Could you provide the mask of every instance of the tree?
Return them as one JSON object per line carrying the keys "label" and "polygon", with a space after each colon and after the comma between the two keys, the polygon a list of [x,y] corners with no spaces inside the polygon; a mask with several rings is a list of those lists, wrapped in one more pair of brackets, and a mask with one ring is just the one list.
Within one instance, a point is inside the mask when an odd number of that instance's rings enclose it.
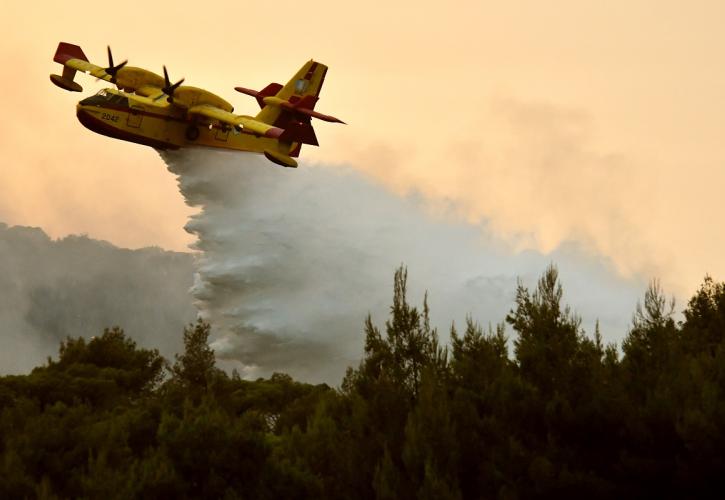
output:
{"label": "tree", "polygon": [[515,372],[515,367],[508,357],[507,339],[503,323],[497,325],[495,331],[490,328],[485,334],[481,326],[468,316],[464,336],[459,336],[454,325],[451,329],[452,360],[451,365],[452,377],[449,383],[449,390],[452,394],[450,404],[450,413],[456,436],[454,441],[459,455],[458,476],[463,498],[495,498],[499,493],[502,470],[511,469],[516,463],[508,453],[509,443],[521,414],[518,410],[521,398],[521,386]]}
{"label": "tree", "polygon": [[412,489],[417,492],[415,498],[428,499],[460,499],[461,495],[459,486],[458,469],[459,451],[455,431],[450,413],[446,383],[446,379],[439,377],[438,373],[429,367],[423,373],[420,394],[415,406],[409,414],[405,429],[405,441],[402,458],[412,483]]}
{"label": "tree", "polygon": [[516,359],[523,377],[548,396],[556,391],[567,392],[571,384],[577,382],[572,379],[572,366],[575,361],[581,335],[580,328],[581,320],[567,307],[562,307],[561,303],[563,291],[558,279],[558,271],[554,265],[550,265],[539,280],[536,290],[532,294],[519,282],[516,295],[516,308],[505,318],[518,334],[518,338],[514,342]]}
{"label": "tree", "polygon": [[[365,323],[365,349],[363,358],[357,370],[350,370],[343,381],[344,393],[355,402],[353,417],[360,420],[354,432],[359,436],[366,477],[369,484],[375,475],[377,495],[388,495],[390,488],[397,488],[397,494],[412,491],[407,475],[395,473],[404,469],[402,454],[405,440],[405,428],[409,413],[418,399],[423,371],[432,370],[438,373],[447,369],[447,351],[439,346],[436,330],[430,326],[427,296],[424,300],[422,313],[407,301],[407,269],[401,265],[394,273],[393,303],[390,309],[390,316],[385,325],[385,337],[368,316]],[[389,460],[383,460],[386,449]]]}
{"label": "tree", "polygon": [[586,337],[575,314],[562,304],[563,293],[555,267],[547,268],[532,293],[519,283],[515,305],[506,319],[514,330],[514,357],[510,359],[504,323],[485,331],[470,316],[461,335],[451,327],[451,358],[430,325],[427,297],[418,310],[406,300],[407,274],[402,266],[395,273],[393,304],[383,332],[368,317],[365,323],[365,352],[357,369],[350,368],[339,389],[299,383],[283,373],[252,381],[218,371],[209,342],[210,326],[200,321],[184,330],[185,351],[176,357],[168,382],[158,386],[164,361],[155,350],[140,349],[117,327],[93,339],[69,338],[62,342],[59,357],[29,374],[0,377],[0,497],[79,498],[83,497],[356,499],[379,498],[560,498],[723,497],[725,488],[725,286],[708,278],[688,304],[682,324],[673,321],[673,304],[653,281],[635,312],[620,358],[615,345],[604,346],[598,326],[592,339]]}
{"label": "tree", "polygon": [[122,329],[118,327],[110,329],[106,328],[101,336],[94,337],[87,343],[83,337],[75,338],[70,337],[61,343],[58,362],[49,362],[49,369],[70,372],[73,365],[89,365],[102,369],[106,369],[105,373],[112,374],[114,369],[120,372],[113,379],[126,390],[139,393],[150,393],[162,381],[164,360],[156,349],[139,349],[135,341],[127,337]]}
{"label": "tree", "polygon": [[676,324],[672,318],[675,304],[673,299],[668,301],[657,280],[652,280],[649,285],[644,297],[644,304],[638,302],[632,321],[632,326],[622,345],[625,357],[624,364],[630,375],[632,384],[641,394],[654,390],[660,377],[665,376],[673,367],[673,363],[677,357],[676,352],[679,346]]}
{"label": "tree", "polygon": [[685,320],[682,330],[683,344],[689,353],[706,353],[710,356],[714,356],[718,348],[722,345],[725,338],[725,283],[715,283],[710,276],[706,276],[703,283],[695,294],[690,300],[684,312]]}
{"label": "tree", "polygon": [[221,371],[216,368],[214,352],[208,344],[211,326],[199,318],[196,324],[190,325],[184,329],[184,353],[176,356],[176,360],[171,370],[174,380],[189,392],[191,396],[197,399],[203,393],[207,392],[214,380],[222,375]]}
{"label": "tree", "polygon": [[436,330],[430,327],[429,312],[426,293],[422,314],[407,302],[407,269],[402,266],[395,271],[394,284],[393,304],[390,309],[390,317],[386,322],[386,334],[384,338],[379,329],[373,324],[370,315],[365,321],[365,352],[360,367],[353,376],[360,383],[358,389],[362,388],[363,382],[387,381],[408,395],[409,399],[413,400],[417,397],[422,371],[431,364],[445,365],[446,350],[440,348]]}

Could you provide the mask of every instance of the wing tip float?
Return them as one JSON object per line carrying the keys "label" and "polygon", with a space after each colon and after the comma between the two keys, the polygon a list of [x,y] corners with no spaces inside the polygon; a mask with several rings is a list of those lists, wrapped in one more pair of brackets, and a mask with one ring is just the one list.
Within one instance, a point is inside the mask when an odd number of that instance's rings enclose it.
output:
{"label": "wing tip float", "polygon": [[80,46],[60,41],[53,59],[54,61],[63,65],[63,75],[51,74],[50,79],[55,85],[65,90],[76,92],[81,92],[83,89],[81,85],[74,81],[76,70],[66,65],[68,61],[75,59],[88,63],[88,60]]}

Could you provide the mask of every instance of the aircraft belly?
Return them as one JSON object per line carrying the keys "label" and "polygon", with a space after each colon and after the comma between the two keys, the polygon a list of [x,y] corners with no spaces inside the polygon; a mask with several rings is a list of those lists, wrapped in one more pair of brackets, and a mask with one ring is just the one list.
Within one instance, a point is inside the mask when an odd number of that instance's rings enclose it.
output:
{"label": "aircraft belly", "polygon": [[[177,116],[163,114],[134,105],[130,110],[113,109],[98,106],[78,105],[77,110],[77,117],[85,127],[99,134],[126,141],[150,146],[159,149],[177,149],[183,147],[206,147],[251,152],[262,154],[270,151],[275,152],[281,148],[277,139],[263,137],[252,133],[235,131],[217,126],[210,127],[204,124],[195,125]],[[189,132],[195,127],[199,134],[194,138],[194,132]],[[279,151],[286,156],[287,151]]]}
{"label": "aircraft belly", "polygon": [[167,127],[167,119],[145,116],[139,121],[139,114],[116,110],[108,110],[101,108],[88,108],[79,106],[77,110],[77,116],[80,122],[87,128],[99,134],[118,139],[150,146],[159,149],[178,149],[181,143]]}

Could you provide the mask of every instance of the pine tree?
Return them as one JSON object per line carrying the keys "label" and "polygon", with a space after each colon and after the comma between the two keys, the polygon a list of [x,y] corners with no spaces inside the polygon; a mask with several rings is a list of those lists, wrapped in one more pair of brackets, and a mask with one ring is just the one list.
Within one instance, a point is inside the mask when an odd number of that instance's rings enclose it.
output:
{"label": "pine tree", "polygon": [[174,379],[194,395],[207,391],[215,378],[219,376],[220,372],[216,367],[214,353],[208,343],[211,326],[199,319],[195,325],[190,325],[184,329],[184,353],[176,356],[176,361],[171,369]]}
{"label": "pine tree", "polygon": [[581,334],[580,327],[581,321],[567,306],[563,307],[561,303],[563,292],[562,287],[558,279],[558,272],[555,266],[550,265],[539,280],[536,290],[532,294],[519,282],[516,297],[516,308],[505,318],[519,335],[514,342],[516,359],[519,365],[522,376],[547,396],[552,395],[555,391],[566,392],[573,382],[571,368],[576,356]]}

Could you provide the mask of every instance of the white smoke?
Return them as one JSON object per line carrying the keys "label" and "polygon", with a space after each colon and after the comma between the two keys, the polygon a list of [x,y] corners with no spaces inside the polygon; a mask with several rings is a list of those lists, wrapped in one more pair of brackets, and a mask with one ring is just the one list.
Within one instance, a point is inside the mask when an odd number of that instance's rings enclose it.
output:
{"label": "white smoke", "polygon": [[[512,305],[517,276],[532,284],[551,259],[561,264],[565,284],[588,290],[573,305],[582,313],[593,310],[614,338],[622,336],[640,288],[612,278],[608,266],[592,265],[572,250],[545,256],[535,253],[513,255],[486,236],[486,230],[430,213],[418,199],[397,197],[357,172],[341,167],[303,165],[297,170],[277,167],[258,155],[197,149],[161,153],[170,171],[178,176],[180,189],[188,204],[201,209],[188,223],[185,229],[199,238],[193,248],[199,251],[198,272],[192,292],[201,315],[212,323],[215,334],[214,348],[227,367],[236,366],[247,376],[263,376],[279,370],[303,379],[338,382],[346,367],[357,363],[362,351],[362,324],[369,311],[379,325],[385,320],[391,296],[393,270],[403,262],[409,267],[410,301],[419,305],[428,288],[433,322],[440,326],[444,341],[452,319],[460,324],[468,313],[484,323],[501,321]],[[596,319],[585,314],[585,323]]]}
{"label": "white smoke", "polygon": [[185,325],[194,319],[195,311],[187,291],[192,283],[194,260],[190,254],[164,251],[158,248],[126,249],[116,247],[109,243],[75,235],[53,241],[42,229],[18,226],[10,227],[0,223],[0,367],[0,374],[25,373],[44,362],[48,356],[57,356],[59,343],[68,336],[89,338],[101,334],[106,327],[119,326],[142,347],[159,349],[164,357],[171,358],[183,348],[181,333]]}

